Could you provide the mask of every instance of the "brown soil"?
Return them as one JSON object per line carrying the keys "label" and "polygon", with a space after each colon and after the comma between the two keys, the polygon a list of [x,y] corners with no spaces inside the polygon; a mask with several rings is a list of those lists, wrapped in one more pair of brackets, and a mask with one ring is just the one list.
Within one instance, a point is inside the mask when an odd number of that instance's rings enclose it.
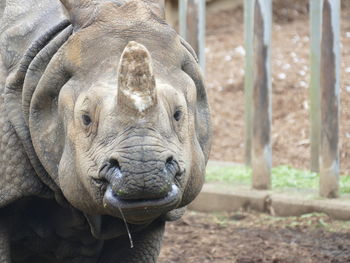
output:
{"label": "brown soil", "polygon": [[186,214],[182,219],[176,222],[168,223],[163,246],[158,263],[174,263],[178,262],[185,263],[266,263],[343,263],[350,262],[350,227],[349,222],[332,221],[328,216],[315,214],[296,218],[275,218],[267,215],[248,212],[242,212],[234,214],[212,215],[191,212]]}
{"label": "brown soil", "polygon": [[[274,2],[274,18],[272,44],[272,100],[273,116],[272,131],[273,165],[287,164],[298,168],[308,169],[310,161],[309,114],[308,88],[309,84],[309,46],[310,42],[309,33],[308,1],[304,0],[291,1],[279,0]],[[231,10],[223,11],[214,14],[210,14],[207,20],[207,45],[206,56],[207,62],[206,77],[208,94],[212,112],[214,131],[214,136],[211,159],[225,161],[244,162],[244,96],[243,83],[244,75],[243,12],[242,7]],[[350,19],[350,3],[343,1],[341,31],[342,44],[341,73],[341,92],[340,145],[341,167],[342,173],[350,173],[350,142]]]}

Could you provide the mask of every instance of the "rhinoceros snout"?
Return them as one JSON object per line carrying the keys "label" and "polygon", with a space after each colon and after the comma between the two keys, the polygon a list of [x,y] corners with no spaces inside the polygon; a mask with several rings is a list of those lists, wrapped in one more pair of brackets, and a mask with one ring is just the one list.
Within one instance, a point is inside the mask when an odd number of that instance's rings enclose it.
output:
{"label": "rhinoceros snout", "polygon": [[172,155],[168,155],[167,157],[156,160],[150,160],[146,161],[142,160],[133,160],[122,158],[111,157],[109,160],[101,170],[100,177],[105,179],[106,182],[111,189],[114,195],[120,199],[127,200],[148,200],[165,198],[172,190],[172,186],[175,182],[175,177],[177,177],[179,173],[179,166],[176,160]]}

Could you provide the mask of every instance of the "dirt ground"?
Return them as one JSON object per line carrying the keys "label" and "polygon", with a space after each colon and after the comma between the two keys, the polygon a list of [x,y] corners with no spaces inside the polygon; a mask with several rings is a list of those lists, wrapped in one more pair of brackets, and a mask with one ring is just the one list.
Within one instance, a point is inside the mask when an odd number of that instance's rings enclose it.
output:
{"label": "dirt ground", "polygon": [[233,214],[210,215],[199,213],[189,212],[180,221],[168,223],[163,246],[159,260],[159,263],[245,263],[350,263],[350,222],[332,221],[329,217],[319,214],[312,214],[301,217],[283,218],[278,218],[252,212],[240,212]]}
{"label": "dirt ground", "polygon": [[[274,1],[274,12],[272,40],[272,100],[273,116],[272,131],[273,165],[287,164],[297,168],[308,169],[310,161],[309,118],[308,112],[309,108],[308,93],[310,71],[309,66],[309,33],[308,0],[289,1],[285,0]],[[243,17],[243,11],[241,7],[233,10],[228,10],[209,15],[207,22],[206,58],[207,62],[206,77],[208,94],[212,111],[214,130],[214,136],[211,159],[225,161],[244,162],[244,93],[243,86],[244,72]],[[342,38],[341,79],[340,152],[342,173],[350,173],[350,110],[350,1],[342,1],[341,40]]]}

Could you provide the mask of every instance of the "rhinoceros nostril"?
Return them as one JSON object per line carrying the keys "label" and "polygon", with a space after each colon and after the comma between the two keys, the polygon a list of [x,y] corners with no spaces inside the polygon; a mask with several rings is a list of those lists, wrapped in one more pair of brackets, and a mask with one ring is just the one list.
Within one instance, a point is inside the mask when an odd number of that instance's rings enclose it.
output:
{"label": "rhinoceros nostril", "polygon": [[166,161],[166,166],[171,165],[173,165],[174,160],[173,156],[171,156],[167,158]]}
{"label": "rhinoceros nostril", "polygon": [[165,167],[166,171],[170,173],[173,177],[174,176],[178,173],[179,168],[178,163],[174,158],[175,157],[171,156],[167,158],[165,163]]}
{"label": "rhinoceros nostril", "polygon": [[114,187],[117,187],[114,185],[118,185],[121,179],[122,175],[121,173],[119,161],[115,158],[109,158],[101,167],[99,173],[99,178],[102,179],[103,179]]}
{"label": "rhinoceros nostril", "polygon": [[110,168],[115,168],[120,169],[120,165],[118,160],[114,158],[112,158],[109,160]]}
{"label": "rhinoceros nostril", "polygon": [[174,171],[173,172],[174,168],[174,160],[173,156],[171,156],[167,158],[165,164],[165,169],[169,172],[173,173]]}

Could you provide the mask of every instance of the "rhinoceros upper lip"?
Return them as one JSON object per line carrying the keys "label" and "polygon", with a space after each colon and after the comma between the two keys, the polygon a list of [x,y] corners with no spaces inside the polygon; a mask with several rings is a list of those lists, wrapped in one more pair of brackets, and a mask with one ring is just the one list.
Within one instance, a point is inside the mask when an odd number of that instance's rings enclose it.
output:
{"label": "rhinoceros upper lip", "polygon": [[140,200],[125,200],[120,198],[113,193],[112,188],[108,186],[104,196],[104,206],[115,216],[121,216],[120,211],[128,218],[133,218],[137,217],[143,218],[159,216],[161,214],[175,208],[180,201],[180,192],[178,187],[174,183],[171,190],[165,198],[158,199]]}

